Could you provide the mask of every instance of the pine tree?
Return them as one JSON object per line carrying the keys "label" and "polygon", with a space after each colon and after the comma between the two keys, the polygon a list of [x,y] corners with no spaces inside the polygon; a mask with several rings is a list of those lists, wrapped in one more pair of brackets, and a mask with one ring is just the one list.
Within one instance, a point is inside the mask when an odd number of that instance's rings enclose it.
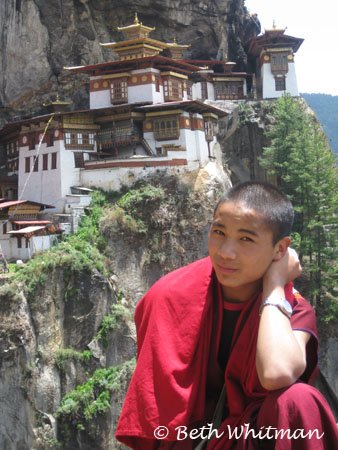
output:
{"label": "pine tree", "polygon": [[338,197],[337,189],[338,185],[337,168],[334,155],[328,146],[326,137],[313,115],[307,112],[305,104],[289,95],[285,95],[275,103],[274,112],[275,120],[266,134],[271,140],[271,147],[264,148],[261,163],[267,170],[269,176],[273,175],[279,187],[292,201],[296,214],[294,228],[299,253],[305,272],[309,273],[310,283],[309,289],[312,302],[318,306],[327,305],[327,298],[333,299],[335,286],[337,279],[337,216],[336,212]]}

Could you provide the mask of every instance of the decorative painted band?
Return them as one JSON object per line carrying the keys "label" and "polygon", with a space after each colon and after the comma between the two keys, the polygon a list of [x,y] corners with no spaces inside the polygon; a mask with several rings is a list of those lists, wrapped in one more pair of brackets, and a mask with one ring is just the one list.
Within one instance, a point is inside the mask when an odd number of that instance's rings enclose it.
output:
{"label": "decorative painted band", "polygon": [[173,159],[171,160],[165,160],[157,161],[153,160],[147,161],[114,161],[104,162],[97,164],[92,164],[89,162],[85,163],[85,170],[99,169],[102,168],[117,167],[121,168],[126,167],[148,167],[171,166],[176,166],[187,165],[187,159]]}

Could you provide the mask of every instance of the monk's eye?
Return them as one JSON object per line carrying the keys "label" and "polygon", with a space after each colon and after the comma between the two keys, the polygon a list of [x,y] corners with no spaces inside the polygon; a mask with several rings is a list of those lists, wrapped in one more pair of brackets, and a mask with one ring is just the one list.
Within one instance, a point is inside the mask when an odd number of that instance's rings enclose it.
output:
{"label": "monk's eye", "polygon": [[247,242],[254,242],[254,240],[246,236],[242,237],[241,236],[241,240]]}
{"label": "monk's eye", "polygon": [[212,231],[214,232],[213,233],[219,236],[223,236],[225,234],[220,230],[216,229]]}

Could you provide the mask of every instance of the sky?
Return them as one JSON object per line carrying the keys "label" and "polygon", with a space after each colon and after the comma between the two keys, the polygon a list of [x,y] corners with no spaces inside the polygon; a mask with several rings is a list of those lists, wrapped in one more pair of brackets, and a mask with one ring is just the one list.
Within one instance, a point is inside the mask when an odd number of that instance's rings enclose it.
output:
{"label": "sky", "polygon": [[299,93],[322,93],[334,95],[338,95],[338,26],[337,22],[338,12],[338,0],[245,0],[245,4],[250,13],[257,13],[262,27],[262,33],[266,29],[271,29],[274,19],[277,28],[286,28],[285,34],[305,39],[303,43],[295,55],[295,61]]}

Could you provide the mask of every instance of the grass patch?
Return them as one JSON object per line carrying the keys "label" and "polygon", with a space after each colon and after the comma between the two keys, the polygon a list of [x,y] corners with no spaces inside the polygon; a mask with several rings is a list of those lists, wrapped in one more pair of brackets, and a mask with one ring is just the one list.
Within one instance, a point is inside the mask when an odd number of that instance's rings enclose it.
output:
{"label": "grass patch", "polygon": [[99,415],[105,414],[110,408],[110,402],[112,393],[121,390],[124,382],[129,379],[133,372],[136,364],[136,357],[119,366],[96,370],[93,375],[85,384],[77,386],[77,388],[65,395],[57,412],[56,416],[60,421],[75,425],[79,429],[84,429],[83,423],[92,419]]}
{"label": "grass patch", "polygon": [[91,358],[93,354],[93,352],[89,350],[86,350],[82,352],[79,352],[75,350],[71,349],[58,349],[55,354],[54,361],[59,370],[63,373],[65,373],[66,369],[66,365],[67,361],[78,361],[88,363]]}
{"label": "grass patch", "polygon": [[127,321],[131,319],[131,312],[121,304],[117,303],[112,306],[112,313],[104,317],[99,331],[96,337],[105,347],[108,345],[108,337],[111,331],[118,329],[123,325],[127,323]]}

